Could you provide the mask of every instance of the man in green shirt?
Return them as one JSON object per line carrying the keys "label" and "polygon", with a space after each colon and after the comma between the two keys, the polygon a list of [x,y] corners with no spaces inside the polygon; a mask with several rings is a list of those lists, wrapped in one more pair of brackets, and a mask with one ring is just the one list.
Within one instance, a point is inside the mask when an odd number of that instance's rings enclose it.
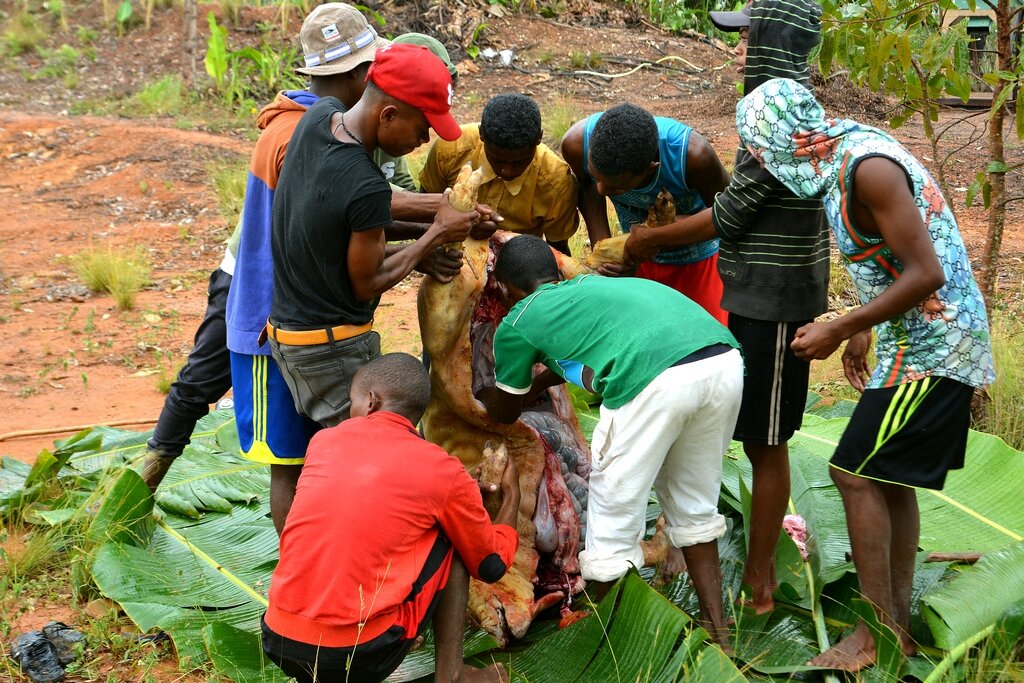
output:
{"label": "man in green shirt", "polygon": [[[652,485],[657,492],[667,521],[665,532],[673,546],[681,547],[700,602],[702,624],[724,648],[729,648],[721,598],[721,577],[716,540],[726,532],[725,520],[717,511],[723,455],[729,443],[742,396],[743,362],[732,334],[697,304],[665,285],[650,280],[583,275],[560,283],[557,264],[549,246],[537,237],[521,236],[508,240],[497,257],[494,276],[513,307],[498,326],[494,337],[495,383],[476,393],[494,419],[510,424],[549,387],[567,381],[604,396],[600,421],[594,430],[586,544],[580,555],[582,577],[598,583],[597,592],[644,562],[640,543],[645,527],[646,502]],[[533,367],[539,362],[548,368],[534,377]]]}

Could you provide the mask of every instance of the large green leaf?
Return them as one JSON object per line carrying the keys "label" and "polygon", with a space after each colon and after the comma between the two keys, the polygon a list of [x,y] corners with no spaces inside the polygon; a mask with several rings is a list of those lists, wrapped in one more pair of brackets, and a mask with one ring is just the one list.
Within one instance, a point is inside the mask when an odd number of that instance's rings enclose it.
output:
{"label": "large green leaf", "polygon": [[1024,479],[1024,454],[1011,448],[998,437],[972,431],[968,438],[966,463],[963,469],[950,472],[943,491],[919,490],[918,497],[921,513],[921,547],[928,551],[957,552],[967,551],[988,552],[1024,540],[1024,507],[1021,503],[1022,483]]}
{"label": "large green leaf", "polygon": [[284,683],[290,679],[265,657],[258,634],[253,632],[240,629],[223,622],[215,621],[204,627],[203,636],[209,657],[219,672],[237,683]]}
{"label": "large green leaf", "polygon": [[702,645],[703,630],[695,629],[689,633],[700,631],[701,641],[697,642],[684,636],[693,624],[689,617],[648,585],[635,572],[629,572],[602,601],[593,614],[541,641],[527,650],[511,656],[510,670],[513,681],[536,683],[563,683],[601,681],[648,681],[699,680],[713,681],[744,680],[738,669],[725,655],[707,654],[710,649],[722,653],[718,647]]}
{"label": "large green leaf", "polygon": [[5,455],[0,461],[0,518],[19,508],[34,496],[39,487],[26,487],[26,480],[31,469],[29,464],[14,459]]}
{"label": "large green leaf", "polygon": [[922,612],[925,620],[931,628],[937,645],[945,649],[951,649],[995,623],[1005,611],[1024,597],[1024,543],[1019,543],[987,554],[973,567],[963,570],[959,576],[924,596]]}

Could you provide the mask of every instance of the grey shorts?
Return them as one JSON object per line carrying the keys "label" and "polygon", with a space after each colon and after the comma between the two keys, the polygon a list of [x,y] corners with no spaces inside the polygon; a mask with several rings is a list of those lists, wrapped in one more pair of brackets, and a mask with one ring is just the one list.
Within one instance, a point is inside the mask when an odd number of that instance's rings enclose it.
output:
{"label": "grey shorts", "polygon": [[291,393],[298,412],[326,427],[335,426],[349,417],[351,380],[360,368],[381,355],[379,334],[373,330],[352,338],[323,344],[303,346],[283,345],[269,338],[272,354]]}

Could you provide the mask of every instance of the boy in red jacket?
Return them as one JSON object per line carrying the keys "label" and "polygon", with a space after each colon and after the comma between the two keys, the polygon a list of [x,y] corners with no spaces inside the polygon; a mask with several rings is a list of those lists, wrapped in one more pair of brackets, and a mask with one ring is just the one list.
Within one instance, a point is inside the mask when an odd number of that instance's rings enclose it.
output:
{"label": "boy in red jacket", "polygon": [[268,657],[301,683],[382,681],[397,668],[429,621],[433,620],[436,644],[436,681],[507,681],[500,664],[481,670],[463,666],[461,648],[469,575],[486,582],[498,581],[510,566],[518,546],[516,519],[520,496],[516,466],[510,458],[501,483],[502,504],[492,524],[484,507],[478,484],[457,459],[419,437],[415,427],[429,400],[430,382],[422,363],[408,354],[391,353],[370,362],[353,377],[351,419],[318,433],[310,443],[294,502],[281,537],[280,560],[272,578],[269,607],[263,619],[263,647]]}

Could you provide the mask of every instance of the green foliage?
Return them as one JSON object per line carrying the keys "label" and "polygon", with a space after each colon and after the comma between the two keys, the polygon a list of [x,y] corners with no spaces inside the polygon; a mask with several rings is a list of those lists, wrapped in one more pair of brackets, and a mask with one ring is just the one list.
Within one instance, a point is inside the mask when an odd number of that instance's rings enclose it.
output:
{"label": "green foliage", "polygon": [[645,15],[654,23],[670,31],[678,33],[688,30],[693,30],[706,34],[718,33],[711,23],[708,13],[712,11],[740,9],[744,3],[742,0],[627,0],[627,3]]}
{"label": "green foliage", "polygon": [[117,26],[117,31],[119,36],[123,35],[132,20],[134,15],[133,6],[131,0],[122,0],[118,8],[114,18]]}
{"label": "green foliage", "polygon": [[842,0],[827,0],[823,3],[824,23],[818,61],[822,73],[827,75],[838,60],[849,72],[854,83],[895,96],[903,103],[889,123],[897,128],[918,111],[929,140],[935,134],[932,127],[938,116],[937,99],[947,95],[959,97],[966,102],[970,95],[971,87],[969,72],[966,28],[962,23],[945,30],[939,30],[942,12],[956,8],[956,0],[939,0],[925,4],[899,0],[895,2],[846,2]]}
{"label": "green foliage", "polygon": [[235,51],[229,50],[226,27],[219,25],[214,14],[210,11],[208,18],[210,30],[204,62],[207,74],[213,79],[215,89],[221,97],[225,105],[231,106],[248,102],[269,100],[277,91],[302,87],[303,80],[293,72],[292,66],[297,60],[297,51],[293,45],[283,49],[265,42],[259,48],[247,47]]}
{"label": "green foliage", "polygon": [[27,77],[27,81],[56,78],[67,78],[77,66],[80,55],[78,50],[67,44],[62,44],[58,49],[48,49],[41,46],[37,48],[37,52],[44,58],[44,66]]}
{"label": "green foliage", "polygon": [[140,250],[124,253],[108,247],[87,249],[73,258],[73,262],[76,272],[90,290],[94,292],[108,292],[113,295],[119,308],[126,310],[133,308],[136,294],[150,282],[150,263],[144,252]]}
{"label": "green foliage", "polygon": [[98,37],[97,31],[85,25],[81,25],[77,27],[76,32],[77,37],[80,43],[86,45],[94,43]]}
{"label": "green foliage", "polygon": [[988,402],[976,427],[1001,438],[1014,448],[1024,450],[1024,407],[1020,399],[1024,394],[1024,322],[1017,313],[997,305],[993,310],[991,322],[991,335],[993,352],[997,374],[995,382],[987,388]]}
{"label": "green foliage", "polygon": [[189,104],[187,92],[181,77],[176,74],[168,74],[156,81],[147,85],[131,97],[129,107],[136,116],[178,116],[185,112]]}
{"label": "green foliage", "polygon": [[7,23],[3,36],[5,48],[8,55],[15,56],[37,50],[46,34],[38,18],[27,10],[23,10],[12,17]]}
{"label": "green foliage", "polygon": [[240,214],[243,205],[248,175],[248,163],[243,159],[237,159],[232,161],[222,161],[212,164],[209,169],[211,180],[222,216],[230,223],[234,223]]}
{"label": "green foliage", "polygon": [[583,113],[575,103],[573,99],[562,94],[560,94],[552,98],[545,99],[541,104],[542,124],[544,135],[544,142],[557,151],[564,135],[572,125],[583,117]]}

